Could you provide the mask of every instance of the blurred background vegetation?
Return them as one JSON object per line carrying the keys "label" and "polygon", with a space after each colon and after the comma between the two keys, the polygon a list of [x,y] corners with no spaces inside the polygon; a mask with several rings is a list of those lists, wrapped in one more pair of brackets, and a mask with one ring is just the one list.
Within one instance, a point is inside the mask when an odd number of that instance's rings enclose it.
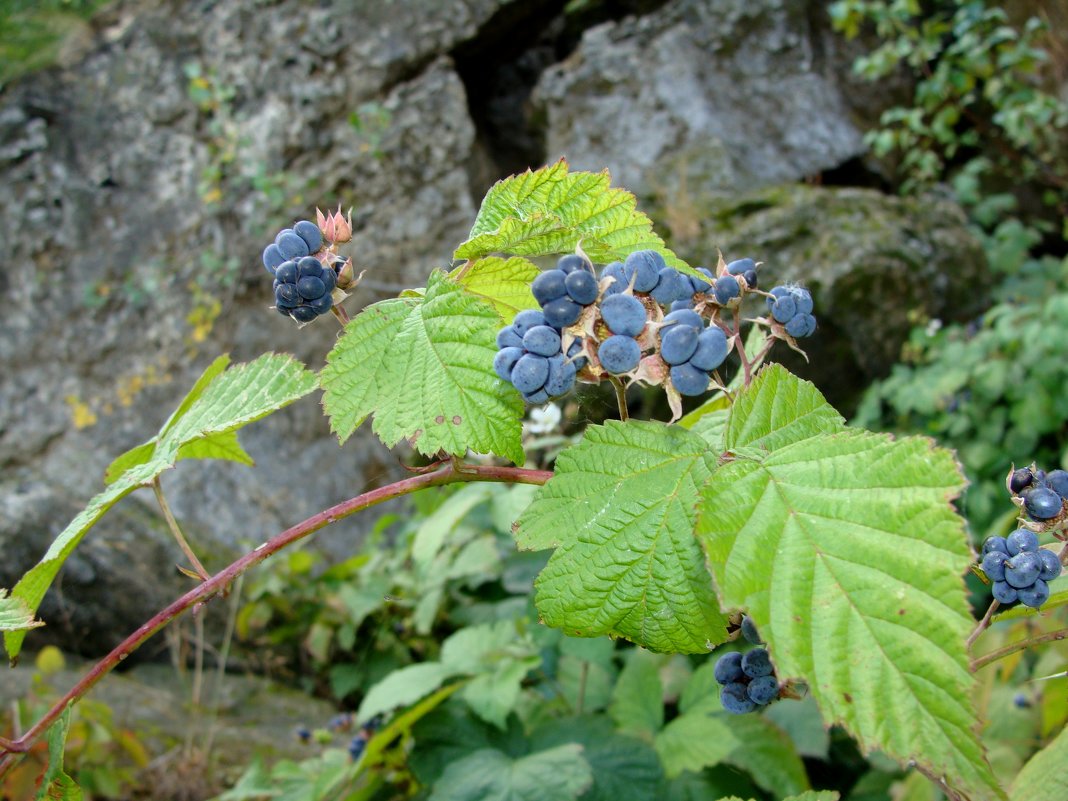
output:
{"label": "blurred background vegetation", "polygon": [[[242,799],[481,798],[479,780],[502,764],[531,770],[539,782],[514,788],[521,798],[652,799],[782,798],[812,787],[837,790],[848,801],[907,801],[942,797],[933,785],[876,754],[864,756],[842,732],[824,727],[812,702],[781,701],[762,716],[726,720],[713,691],[708,658],[654,656],[612,641],[572,639],[538,624],[530,587],[545,555],[515,552],[509,525],[530,495],[529,487],[470,486],[417,496],[409,507],[384,514],[344,559],[308,549],[292,552],[248,577],[214,627],[186,621],[154,656],[173,663],[161,674],[126,677],[120,695],[160,699],[172,713],[142,720],[115,699],[79,706],[67,767],[92,798]],[[984,0],[841,0],[808,4],[851,56],[857,90],[897,86],[897,99],[866,124],[864,183],[885,193],[948,200],[960,206],[990,268],[990,280],[973,290],[983,308],[951,320],[908,309],[911,331],[894,364],[850,401],[856,423],[870,428],[928,435],[956,451],[972,484],[960,503],[975,542],[1014,527],[1003,481],[1012,464],[1068,469],[1068,35],[1068,8],[1062,3],[997,3]],[[245,159],[233,109],[237,89],[191,60],[184,70],[185,90],[206,132],[207,166],[197,177],[197,193],[206,206],[249,200],[257,231],[310,202],[306,177]],[[1007,781],[1068,719],[1066,680],[1031,683],[1065,668],[1068,650],[1056,644],[1036,654],[1022,654],[980,674],[984,736],[996,772]],[[0,0],[0,91],[27,83],[56,62],[70,70],[93,43],[91,21],[102,0]],[[192,340],[204,342],[240,285],[240,262],[224,253],[203,253],[205,280],[190,284]],[[32,721],[35,711],[69,684],[64,656],[46,647],[21,677],[6,717],[11,730]],[[604,408],[585,395],[564,405],[563,422],[532,429],[527,442],[532,461],[543,467]],[[386,162],[389,128],[403,109],[369,97],[345,112],[365,158]],[[86,282],[84,303],[91,312],[117,302],[144,304],[167,275],[132,282]],[[661,4],[570,2],[563,10],[568,25],[617,19]],[[678,187],[657,213],[676,240],[687,240],[694,212]],[[1037,628],[1063,626],[1063,609],[1047,619],[1009,621],[988,634],[990,649]],[[4,799],[28,799],[43,754],[34,754],[4,793]],[[374,686],[386,715],[366,726],[351,717]],[[593,771],[592,787],[563,749],[567,743],[581,743]],[[295,694],[242,683],[248,677],[277,681]],[[275,710],[252,722],[239,716],[258,706]],[[521,143],[507,152],[513,161],[534,146]],[[977,609],[985,605],[984,589],[974,581]],[[845,180],[829,170],[811,182]],[[889,311],[900,301],[890,295],[877,300]],[[426,697],[406,714],[388,713]]]}

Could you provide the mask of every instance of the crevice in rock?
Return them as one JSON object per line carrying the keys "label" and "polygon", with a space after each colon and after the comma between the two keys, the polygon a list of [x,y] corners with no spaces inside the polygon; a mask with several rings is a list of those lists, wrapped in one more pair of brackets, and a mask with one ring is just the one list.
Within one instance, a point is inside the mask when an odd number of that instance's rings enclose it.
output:
{"label": "crevice in rock", "polygon": [[811,182],[822,186],[864,188],[876,189],[885,193],[891,194],[896,193],[894,187],[888,179],[874,170],[864,156],[858,156],[850,159],[836,166],[823,171],[811,177]]}
{"label": "crevice in rock", "polygon": [[469,112],[476,129],[478,155],[469,168],[472,194],[477,202],[493,182],[503,177],[544,163],[546,156],[544,121],[534,114],[529,102],[531,94],[544,70],[568,57],[578,46],[585,30],[602,23],[650,13],[665,5],[668,0],[595,0],[567,5],[566,0],[529,0],[525,3],[508,4],[488,20],[474,37],[456,47],[451,54],[466,91]]}

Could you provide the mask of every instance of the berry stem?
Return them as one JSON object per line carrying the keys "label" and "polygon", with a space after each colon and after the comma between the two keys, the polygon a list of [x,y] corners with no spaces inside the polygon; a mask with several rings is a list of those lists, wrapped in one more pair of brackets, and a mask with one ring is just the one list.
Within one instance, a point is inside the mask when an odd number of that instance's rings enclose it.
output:
{"label": "berry stem", "polygon": [[173,514],[163,493],[159,476],[153,478],[152,487],[158,503],[169,528],[181,549],[202,581],[208,580],[210,575],[198,558],[184,536],[176,519]]}
{"label": "berry stem", "polygon": [[966,640],[966,646],[969,650],[982,633],[985,630],[989,627],[993,615],[1000,605],[999,600],[993,599],[984,616],[979,622]]}
{"label": "berry stem", "polygon": [[385,501],[404,496],[425,488],[467,481],[482,481],[542,485],[553,475],[552,471],[508,467],[464,464],[461,469],[451,462],[433,472],[408,478],[361,494],[318,513],[274,536],[194,588],[149,619],[97,663],[31,727],[17,740],[0,739],[0,778],[4,777],[14,765],[19,755],[28,752],[54,721],[60,717],[68,705],[80,699],[105,676],[153,635],[188,610],[221,594],[236,579],[250,569],[274,554],[335,522]]}
{"label": "berry stem", "polygon": [[970,671],[976,672],[987,665],[1016,652],[1038,644],[1068,639],[1068,628],[1064,628],[1025,639],[1005,646],[975,659],[970,662]]}
{"label": "berry stem", "polygon": [[336,304],[331,307],[331,311],[337,320],[338,319],[343,328],[351,321],[351,319],[348,314],[342,306]]}
{"label": "berry stem", "polygon": [[615,390],[617,404],[621,421],[626,422],[629,418],[629,412],[625,395],[625,387],[621,381],[616,376],[608,376]]}

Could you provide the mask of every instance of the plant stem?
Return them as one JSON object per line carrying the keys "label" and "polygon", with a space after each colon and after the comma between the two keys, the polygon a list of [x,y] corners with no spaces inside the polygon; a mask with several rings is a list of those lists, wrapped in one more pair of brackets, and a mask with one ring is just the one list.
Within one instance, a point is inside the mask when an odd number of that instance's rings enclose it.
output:
{"label": "plant stem", "polygon": [[735,336],[735,346],[742,364],[744,372],[744,385],[747,389],[750,386],[752,377],[752,368],[746,353],[743,339],[740,335],[740,308],[735,308],[733,314],[733,328],[732,335]]}
{"label": "plant stem", "polygon": [[153,479],[152,487],[161,510],[171,532],[179,546],[202,580],[207,580],[210,576],[192,549],[182,532],[163,494],[159,475]]}
{"label": "plant stem", "polygon": [[340,323],[343,329],[351,320],[351,319],[346,311],[342,306],[336,304],[331,307],[331,311],[335,317]]}
{"label": "plant stem", "polygon": [[577,694],[575,712],[576,716],[582,716],[584,709],[584,698],[587,685],[589,670],[589,662],[584,660],[581,664]]}
{"label": "plant stem", "polygon": [[993,599],[984,616],[979,622],[966,640],[966,646],[969,650],[985,629],[989,627],[993,615],[1000,605],[999,600]]}
{"label": "plant stem", "polygon": [[224,591],[232,582],[251,568],[283,549],[327,526],[362,510],[425,488],[466,481],[482,481],[542,485],[553,475],[552,471],[497,466],[465,465],[461,471],[450,462],[437,471],[405,479],[370,491],[349,499],[314,515],[282,532],[241,557],[224,569],[194,588],[149,619],[95,665],[27,731],[16,740],[0,739],[0,751],[7,752],[0,757],[0,779],[11,769],[14,755],[27,752],[69,704],[81,698],[107,674],[152,636],[190,608],[207,601]]}
{"label": "plant stem", "polygon": [[621,421],[625,421],[629,420],[629,412],[625,395],[625,388],[622,382],[616,376],[610,376],[610,380],[615,390],[617,404]]}
{"label": "plant stem", "polygon": [[975,672],[993,662],[1031,646],[1053,641],[1068,639],[1068,627],[1025,639],[1000,648],[972,661],[970,665],[970,671]]}

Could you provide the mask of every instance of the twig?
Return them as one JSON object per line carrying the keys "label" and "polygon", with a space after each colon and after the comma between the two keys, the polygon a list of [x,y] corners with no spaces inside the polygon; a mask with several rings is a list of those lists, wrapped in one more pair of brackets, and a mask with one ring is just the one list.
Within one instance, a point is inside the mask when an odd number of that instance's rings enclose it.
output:
{"label": "twig", "polygon": [[163,494],[159,475],[153,479],[152,487],[161,510],[171,532],[183,552],[192,565],[202,581],[206,581],[210,576],[192,549],[182,532]]}
{"label": "twig", "polygon": [[552,477],[552,471],[496,466],[466,465],[463,472],[458,472],[450,463],[436,472],[405,479],[364,493],[316,514],[273,537],[194,588],[152,617],[97,663],[29,729],[15,741],[0,739],[0,750],[7,752],[0,759],[0,779],[9,771],[14,761],[10,756],[27,752],[69,704],[81,698],[105,676],[153,635],[189,609],[218,595],[239,576],[277,552],[329,525],[362,510],[425,488],[463,481],[482,481],[542,485]]}
{"label": "twig", "polygon": [[993,599],[984,616],[979,622],[966,640],[966,646],[969,650],[985,629],[989,627],[993,615],[1000,605],[998,599]]}
{"label": "twig", "polygon": [[622,382],[616,376],[610,376],[610,380],[615,390],[617,404],[621,421],[625,422],[630,419],[625,394],[625,388]]}
{"label": "twig", "polygon": [[1034,645],[1058,640],[1068,639],[1068,627],[1025,639],[1005,646],[973,660],[970,664],[970,671],[976,672],[987,665],[1004,657]]}

